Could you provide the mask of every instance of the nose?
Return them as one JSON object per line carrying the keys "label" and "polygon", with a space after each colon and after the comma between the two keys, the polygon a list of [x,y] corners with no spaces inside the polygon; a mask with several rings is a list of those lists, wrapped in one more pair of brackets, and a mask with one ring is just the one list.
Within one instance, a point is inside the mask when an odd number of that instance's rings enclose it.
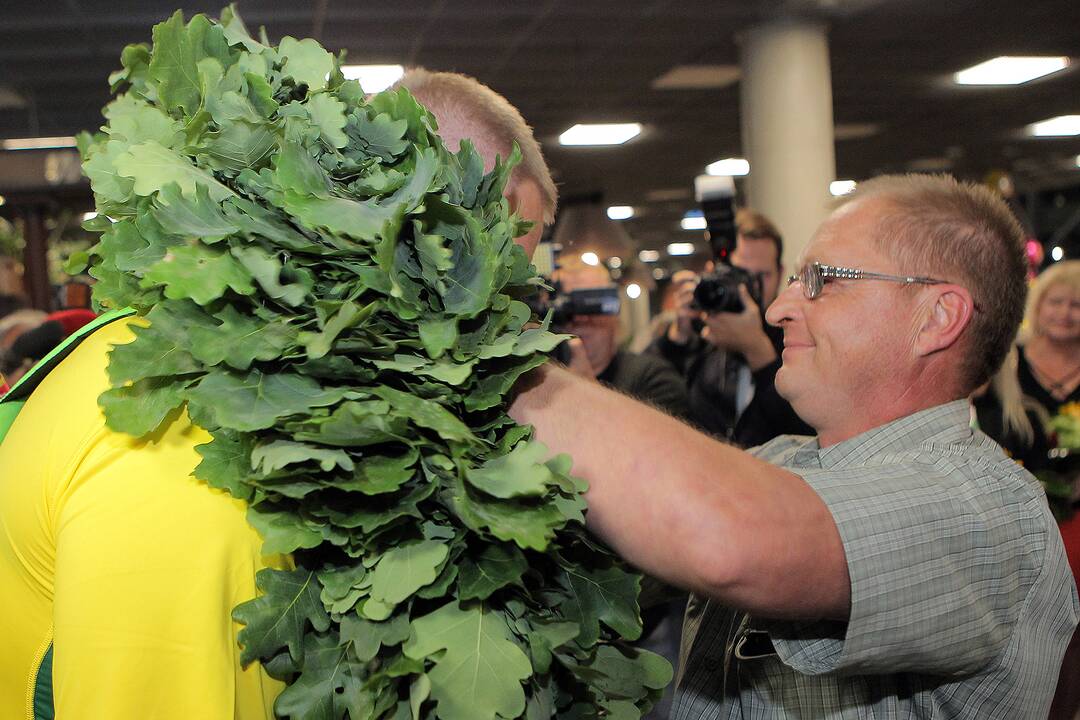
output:
{"label": "nose", "polygon": [[802,303],[806,302],[800,282],[796,281],[786,286],[777,296],[765,313],[765,319],[771,326],[782,327],[784,322],[794,320],[797,314],[801,312]]}

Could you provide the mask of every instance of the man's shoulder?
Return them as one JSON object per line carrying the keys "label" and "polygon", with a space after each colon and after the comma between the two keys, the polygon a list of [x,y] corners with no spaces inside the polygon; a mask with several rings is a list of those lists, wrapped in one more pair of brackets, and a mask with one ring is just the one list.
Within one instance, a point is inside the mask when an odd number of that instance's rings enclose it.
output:
{"label": "man's shoulder", "polygon": [[134,339],[131,327],[144,322],[134,317],[124,317],[104,325],[81,340],[68,356],[46,375],[30,396],[35,404],[48,403],[72,412],[95,412],[97,408],[97,397],[111,386],[108,376],[109,353],[114,346],[125,344]]}

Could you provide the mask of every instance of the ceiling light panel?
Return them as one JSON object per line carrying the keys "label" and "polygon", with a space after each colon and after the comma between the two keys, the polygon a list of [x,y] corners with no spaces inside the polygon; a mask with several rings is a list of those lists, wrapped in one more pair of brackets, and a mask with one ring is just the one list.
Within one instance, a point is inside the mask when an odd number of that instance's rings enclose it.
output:
{"label": "ceiling light panel", "polygon": [[346,65],[341,67],[341,72],[347,80],[358,80],[365,93],[375,93],[380,92],[390,87],[404,75],[404,67],[400,65]]}
{"label": "ceiling light panel", "polygon": [[1028,125],[1027,130],[1028,135],[1035,137],[1055,137],[1080,135],[1080,115],[1063,115]]}
{"label": "ceiling light panel", "polygon": [[667,248],[668,254],[672,256],[684,256],[693,255],[696,250],[694,243],[686,242],[668,243]]}
{"label": "ceiling light panel", "polygon": [[961,85],[1018,85],[1060,71],[1068,67],[1070,63],[1069,58],[1065,57],[1000,56],[958,72],[954,74],[954,81]]}
{"label": "ceiling light panel", "polygon": [[7,139],[0,142],[0,147],[8,151],[21,150],[68,148],[76,146],[76,138],[69,136],[61,137],[46,137],[24,138]]}
{"label": "ceiling light panel", "polygon": [[640,134],[643,126],[639,123],[605,123],[603,124],[577,124],[562,133],[559,137],[559,144],[566,146],[598,146],[621,145]]}
{"label": "ceiling light panel", "polygon": [[610,220],[625,220],[634,217],[635,213],[633,206],[621,205],[607,207],[607,215]]}
{"label": "ceiling light panel", "polygon": [[706,174],[716,176],[747,176],[750,172],[750,164],[745,158],[726,158],[710,164],[706,167]]}
{"label": "ceiling light panel", "polygon": [[684,230],[703,230],[707,229],[707,223],[701,210],[691,210],[686,213],[680,222],[680,227]]}

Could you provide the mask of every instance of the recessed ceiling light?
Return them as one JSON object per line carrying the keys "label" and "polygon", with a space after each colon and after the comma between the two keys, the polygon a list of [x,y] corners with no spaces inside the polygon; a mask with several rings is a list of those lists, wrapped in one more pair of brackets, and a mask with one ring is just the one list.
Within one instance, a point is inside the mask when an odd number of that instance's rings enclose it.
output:
{"label": "recessed ceiling light", "polygon": [[404,67],[400,65],[346,65],[341,67],[341,72],[347,80],[358,80],[365,93],[375,93],[380,92],[390,87],[404,75]]}
{"label": "recessed ceiling light", "polygon": [[1053,261],[1057,262],[1063,259],[1064,255],[1064,251],[1062,247],[1058,246],[1054,246],[1051,251],[1051,257]]}
{"label": "recessed ceiling light", "polygon": [[1069,66],[1069,58],[1065,57],[1000,56],[955,73],[954,80],[959,85],[1016,85],[1063,70]]}
{"label": "recessed ceiling light", "polygon": [[693,255],[696,250],[694,243],[686,242],[676,242],[667,245],[667,251],[669,255],[676,256],[680,256]]}
{"label": "recessed ceiling light", "polygon": [[7,139],[2,141],[2,148],[9,151],[20,150],[43,149],[68,148],[76,146],[76,138],[69,136],[63,136],[61,137],[41,137],[27,138]]}
{"label": "recessed ceiling light", "polygon": [[740,68],[736,65],[704,65],[683,65],[674,67],[663,75],[652,81],[651,88],[661,90],[696,89],[712,89],[726,87],[736,82],[740,76]]}
{"label": "recessed ceiling light", "polygon": [[750,170],[750,164],[745,158],[726,158],[710,164],[706,167],[706,174],[716,176],[745,176],[749,174]]}
{"label": "recessed ceiling light", "polygon": [[608,266],[613,269],[618,269],[622,267],[622,260],[619,256],[615,256],[608,258],[607,263]]}
{"label": "recessed ceiling light", "polygon": [[648,263],[657,262],[660,258],[660,252],[656,250],[641,250],[638,255],[638,257],[641,262]]}
{"label": "recessed ceiling light", "polygon": [[595,266],[599,265],[599,258],[597,254],[593,252],[586,252],[581,254],[581,261],[586,264],[591,266]]}
{"label": "recessed ceiling light", "polygon": [[680,227],[684,230],[703,230],[707,229],[707,224],[705,219],[701,210],[691,210],[686,213],[680,222]]}
{"label": "recessed ceiling light", "polygon": [[852,180],[837,180],[830,183],[829,190],[832,196],[841,196],[849,193],[855,190],[857,185],[856,181]]}
{"label": "recessed ceiling light", "polygon": [[634,217],[635,213],[633,206],[621,205],[607,207],[607,215],[610,220],[625,220]]}
{"label": "recessed ceiling light", "polygon": [[625,292],[630,299],[636,299],[640,297],[642,293],[642,289],[640,285],[636,283],[630,283],[626,288]]}
{"label": "recessed ceiling light", "polygon": [[653,278],[657,280],[661,280],[665,278],[667,274],[665,269],[661,267],[655,267],[652,272]]}
{"label": "recessed ceiling light", "polygon": [[1080,135],[1080,115],[1064,115],[1027,125],[1027,132],[1030,136],[1039,137],[1068,136]]}
{"label": "recessed ceiling light", "polygon": [[603,124],[576,124],[562,133],[559,137],[559,144],[566,146],[592,146],[621,145],[640,134],[642,127],[640,123],[605,123]]}

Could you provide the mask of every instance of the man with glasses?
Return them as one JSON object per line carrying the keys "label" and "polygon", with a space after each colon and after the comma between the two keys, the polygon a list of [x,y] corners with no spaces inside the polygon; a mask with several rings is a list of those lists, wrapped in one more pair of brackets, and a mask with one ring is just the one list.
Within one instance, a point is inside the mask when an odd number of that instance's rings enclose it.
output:
{"label": "man with glasses", "polygon": [[985,436],[970,428],[967,394],[997,370],[1017,330],[1026,293],[1022,232],[1005,205],[986,190],[943,177],[887,176],[867,182],[823,223],[804,253],[800,271],[767,311],[767,320],[784,330],[783,364],[776,377],[777,389],[815,430],[816,437],[783,436],[748,453],[725,446],[647,407],[638,405],[552,366],[539,369],[522,388],[510,412],[555,451],[573,453],[576,472],[590,483],[588,525],[634,565],[697,594],[687,614],[674,720],[709,718],[1025,718],[1046,717],[1064,650],[1080,611],[1059,535],[1039,484]]}

